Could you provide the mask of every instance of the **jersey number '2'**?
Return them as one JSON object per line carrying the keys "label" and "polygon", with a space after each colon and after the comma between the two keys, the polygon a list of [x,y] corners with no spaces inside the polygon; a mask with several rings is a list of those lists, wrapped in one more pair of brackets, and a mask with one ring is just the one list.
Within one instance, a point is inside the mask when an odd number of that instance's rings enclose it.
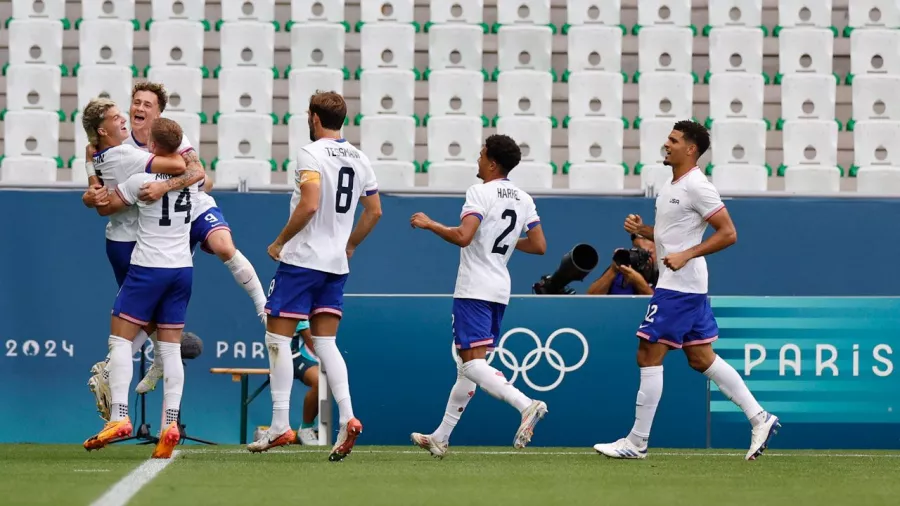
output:
{"label": "jersey number '2'", "polygon": [[510,219],[510,224],[496,239],[491,252],[498,254],[504,255],[508,252],[509,245],[504,245],[500,246],[500,244],[515,228],[517,221],[517,215],[514,209],[507,209],[501,215],[503,219]]}
{"label": "jersey number '2'", "polygon": [[352,167],[341,167],[338,173],[337,189],[335,203],[335,210],[337,213],[344,214],[348,212],[351,206],[352,198],[352,192],[355,173]]}
{"label": "jersey number '2'", "polygon": [[[186,224],[191,222],[191,207],[190,192],[189,188],[184,188],[179,194],[174,204],[173,212],[177,213],[182,212],[186,213],[184,223]],[[162,217],[159,221],[159,226],[171,226],[172,223],[170,218],[169,203],[169,197],[168,193],[165,193],[162,198]]]}

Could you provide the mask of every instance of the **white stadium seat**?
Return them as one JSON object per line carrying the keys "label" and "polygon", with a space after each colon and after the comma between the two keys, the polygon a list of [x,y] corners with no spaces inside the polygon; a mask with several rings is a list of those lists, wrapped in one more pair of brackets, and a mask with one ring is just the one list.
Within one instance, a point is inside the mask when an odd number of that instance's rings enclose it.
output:
{"label": "white stadium seat", "polygon": [[[8,156],[2,159],[2,166],[0,166],[0,182],[9,183],[51,184],[57,181],[57,161],[51,158],[31,156],[24,157],[18,156]],[[81,167],[80,172],[84,173],[84,169]]]}
{"label": "white stadium seat", "polygon": [[218,158],[222,160],[249,159],[263,160],[267,161],[272,158],[272,147],[273,127],[271,117],[265,114],[238,113],[220,115],[218,122]]}
{"label": "white stadium seat", "polygon": [[382,68],[389,69],[411,70],[415,68],[414,56],[415,48],[415,29],[411,24],[403,23],[371,23],[363,25],[360,34],[360,65],[363,70]]}
{"label": "white stadium seat", "polygon": [[206,0],[193,0],[187,2],[183,0],[152,0],[152,6],[151,17],[154,23],[162,21],[175,20],[182,20],[199,22],[205,20],[205,8]]}
{"label": "white stadium seat", "polygon": [[640,129],[640,163],[647,165],[662,165],[665,158],[664,145],[667,141],[669,134],[672,132],[675,121],[668,119],[650,119],[643,122]]}
{"label": "white stadium seat", "polygon": [[596,192],[617,192],[624,189],[624,171],[622,166],[618,165],[602,163],[583,163],[570,166],[568,171],[569,185],[570,189],[595,191]]}
{"label": "white stadium seat", "polygon": [[479,25],[483,22],[484,0],[431,0],[429,18],[432,22],[437,24],[450,23],[459,23]]}
{"label": "white stadium seat", "polygon": [[568,113],[571,118],[582,117],[601,117],[612,118],[620,121],[623,115],[624,85],[622,75],[617,73],[597,72],[574,72],[569,76],[568,85]]}
{"label": "white stadium seat", "polygon": [[497,80],[497,96],[498,116],[502,117],[517,116],[534,116],[544,118],[552,117],[552,103],[553,81],[552,76],[546,72],[522,70],[501,73]]}
{"label": "white stadium seat", "polygon": [[182,66],[190,68],[203,68],[204,36],[204,29],[201,23],[194,21],[171,20],[173,21],[154,21],[150,28],[150,68],[162,66]]}
{"label": "white stadium seat", "polygon": [[82,22],[79,32],[79,66],[96,65],[116,65],[130,68],[133,64],[133,40],[134,28],[132,22],[116,19],[93,19]]}
{"label": "white stadium seat", "polygon": [[203,76],[201,70],[196,68],[170,67],[151,67],[147,79],[151,81],[164,83],[169,96],[169,100],[166,111],[179,112],[195,114],[202,113],[202,96]]}
{"label": "white stadium seat", "polygon": [[83,109],[91,99],[98,97],[109,98],[117,104],[121,112],[127,115],[131,103],[132,83],[132,70],[127,67],[102,65],[89,65],[80,68],[77,79],[78,109]]}
{"label": "white stadium seat", "polygon": [[641,190],[653,189],[652,195],[658,194],[659,190],[664,184],[668,184],[672,179],[672,171],[671,167],[660,164],[653,164],[644,166],[640,176]]}
{"label": "white stadium seat", "polygon": [[4,155],[10,157],[17,157],[21,156],[34,157],[55,158],[59,156],[59,125],[60,121],[57,113],[49,111],[9,111],[4,117]]}
{"label": "white stadium seat", "polygon": [[274,80],[271,71],[265,68],[248,67],[250,68],[223,68],[218,78],[219,88],[219,112],[223,114],[238,113],[249,113],[269,115],[273,110],[273,92]]}
{"label": "white stadium seat", "polygon": [[530,24],[540,26],[545,26],[550,24],[551,0],[497,0],[497,21],[501,26],[512,25],[526,25]]}
{"label": "white stadium seat", "polygon": [[600,163],[618,165],[620,172],[624,172],[622,167],[624,148],[624,124],[619,118],[605,118],[579,117],[571,120],[568,126],[568,161],[573,164],[592,163]]}
{"label": "white stadium seat", "polygon": [[651,27],[642,29],[638,35],[638,61],[639,59],[638,70],[642,75],[651,72],[670,72],[691,74],[692,70],[693,33],[689,28],[679,27]]}
{"label": "white stadium seat", "polygon": [[834,120],[836,110],[836,81],[832,75],[822,74],[792,74],[784,77],[782,82],[781,91],[782,119],[787,120]]}
{"label": "white stadium seat", "polygon": [[225,1],[221,2],[221,19],[225,22],[260,22],[271,23],[275,18],[275,0],[243,0],[241,1]]}
{"label": "white stadium seat", "polygon": [[61,80],[60,70],[57,66],[47,65],[29,64],[31,65],[11,65],[7,70],[6,97],[6,107],[11,111],[40,110],[54,112],[60,110]]}
{"label": "white stadium seat", "polygon": [[136,19],[135,12],[135,0],[103,0],[101,1],[87,1],[81,2],[82,9],[81,16],[84,20],[109,19],[130,21]]}
{"label": "white stadium seat", "polygon": [[344,70],[344,54],[346,33],[343,25],[328,23],[305,24],[291,31],[291,70],[311,67]]}
{"label": "white stadium seat", "polygon": [[876,119],[900,120],[900,97],[897,92],[900,88],[900,76],[859,76],[854,79],[852,87],[852,118],[857,121]]}
{"label": "white stadium seat", "polygon": [[832,0],[778,0],[778,25],[783,28],[808,27],[829,28],[832,24]]}
{"label": "white stadium seat", "polygon": [[766,167],[759,165],[716,165],[712,170],[712,174],[711,181],[721,194],[748,192],[765,192],[768,188],[768,171]]}
{"label": "white stadium seat", "polygon": [[725,165],[752,165],[761,166],[766,164],[766,124],[762,120],[746,119],[723,119],[716,122],[711,131],[711,145],[712,151],[711,162],[714,166]]}
{"label": "white stadium seat", "polygon": [[709,25],[713,28],[726,27],[750,27],[757,28],[762,26],[762,10],[763,0],[716,0],[708,4]]}
{"label": "white stadium seat", "polygon": [[181,126],[184,135],[195,148],[199,150],[201,138],[201,123],[200,116],[195,113],[174,111],[168,105],[166,109],[160,116],[173,120]]}
{"label": "white stadium seat", "polygon": [[686,27],[691,25],[691,0],[641,0],[638,4],[638,24],[643,27],[663,25],[682,27]]}
{"label": "white stadium seat", "polygon": [[567,68],[570,72],[589,71],[621,72],[622,44],[623,37],[622,32],[617,26],[583,25],[570,28],[567,36],[568,52],[568,61]]}
{"label": "white stadium seat", "polygon": [[412,23],[414,20],[413,11],[414,4],[413,0],[368,0],[364,2],[360,2],[360,20],[364,23],[380,23],[385,22]]}
{"label": "white stadium seat", "polygon": [[360,127],[360,148],[371,160],[413,162],[415,158],[415,120],[411,117],[366,116],[362,119]]}
{"label": "white stadium seat", "polygon": [[713,75],[724,73],[735,73],[740,72],[760,75],[763,71],[763,51],[764,33],[758,28],[739,28],[714,28],[709,35],[709,72]]}
{"label": "white stadium seat", "polygon": [[373,161],[371,163],[380,191],[410,189],[415,187],[415,166],[412,162],[389,161]]}
{"label": "white stadium seat", "polygon": [[59,21],[42,19],[13,19],[8,26],[7,35],[9,42],[9,65],[30,64],[44,64],[59,67],[62,63],[63,33],[63,25]]}
{"label": "white stadium seat", "polygon": [[709,89],[710,119],[717,120],[734,118],[764,119],[764,101],[765,85],[763,76],[759,74],[731,73],[715,74],[710,78]]}
{"label": "white stadium seat", "polygon": [[788,166],[784,174],[784,183],[786,192],[798,194],[819,194],[836,193],[840,191],[840,182],[841,176],[840,171],[836,166],[814,165],[800,165],[796,166]]}
{"label": "white stadium seat", "polygon": [[429,115],[432,117],[450,115],[466,115],[480,118],[483,114],[484,81],[481,72],[458,70],[442,70],[431,72],[428,82],[428,97]]}
{"label": "white stadium seat", "polygon": [[65,6],[66,0],[44,0],[40,3],[35,0],[12,0],[12,19],[25,19],[60,20],[66,18]]}
{"label": "white stadium seat", "polygon": [[345,20],[345,13],[344,15],[345,4],[345,0],[291,0],[291,20],[297,23],[324,22],[333,23],[339,23]]}
{"label": "white stadium seat", "polygon": [[[88,184],[88,176],[84,167],[85,159],[83,156],[84,151],[82,147],[82,156],[79,158],[75,158],[70,161],[71,173],[71,181],[74,183],[80,184],[87,188]],[[54,162],[54,173],[56,172]],[[2,176],[0,176],[0,180],[2,180]]]}
{"label": "white stadium seat", "polygon": [[551,159],[551,148],[552,124],[550,118],[534,117],[500,117],[497,123],[497,134],[511,136],[519,145],[522,152],[522,162],[550,163]]}
{"label": "white stadium seat", "polygon": [[893,75],[900,74],[900,33],[895,29],[861,29],[852,31],[850,39],[851,74],[855,76],[870,75]]}
{"label": "white stadium seat", "polygon": [[873,167],[865,166],[859,168],[857,175],[857,192],[867,194],[891,195],[900,196],[900,167],[891,167],[879,166]]}
{"label": "white stadium seat", "polygon": [[289,113],[294,114],[306,114],[311,96],[320,91],[332,91],[343,94],[343,73],[339,70],[327,68],[294,68],[289,75]]}
{"label": "white stadium seat", "polygon": [[572,26],[589,25],[604,25],[617,26],[621,24],[621,0],[567,0],[566,5],[567,24]]}
{"label": "white stadium seat", "polygon": [[639,117],[643,120],[651,118],[668,118],[672,122],[691,118],[693,110],[693,78],[687,74],[663,72],[642,74],[639,84]]}
{"label": "white stadium seat", "polygon": [[479,71],[483,70],[483,29],[477,25],[467,25],[451,24],[449,25],[435,25],[430,28],[428,36],[428,49],[429,59],[428,66],[431,71],[449,69]]}
{"label": "white stadium seat", "polygon": [[431,118],[427,128],[428,162],[458,162],[475,163],[480,153],[482,140],[482,120],[476,117],[460,116],[444,116]]}
{"label": "white stadium seat", "polygon": [[271,184],[271,166],[268,161],[260,160],[221,160],[217,162],[215,177],[215,184],[224,185],[237,185],[246,184],[248,189],[256,187],[265,186]]}
{"label": "white stadium seat", "polygon": [[[274,65],[275,29],[271,23],[245,21],[247,22],[225,22],[221,27],[220,51],[221,57],[221,68],[250,67],[259,67],[271,69]],[[222,5],[226,5],[240,2],[226,2]]]}
{"label": "white stadium seat", "polygon": [[900,27],[900,5],[894,0],[853,0],[848,3],[848,26],[854,28],[896,28]]}
{"label": "white stadium seat", "polygon": [[833,51],[834,35],[829,29],[819,28],[800,28],[781,31],[779,38],[779,73],[783,75],[794,73],[815,73],[832,75],[833,69]]}
{"label": "white stadium seat", "polygon": [[526,191],[536,191],[552,188],[553,176],[553,169],[549,163],[528,162],[526,161],[518,164],[508,175],[509,179],[517,186]]}
{"label": "white stadium seat", "polygon": [[387,69],[366,70],[361,76],[360,83],[360,112],[363,116],[380,115],[390,115],[406,117],[414,117],[415,93],[415,74],[409,70]]}
{"label": "white stadium seat", "polygon": [[833,167],[837,167],[838,129],[837,123],[832,120],[794,120],[785,122],[783,129],[783,143],[784,165],[789,167],[803,165],[815,165]]}
{"label": "white stadium seat", "polygon": [[74,156],[84,158],[85,152],[85,148],[88,143],[88,137],[83,127],[82,116],[82,112],[76,112],[73,123],[74,128]]}
{"label": "white stadium seat", "polygon": [[859,166],[887,166],[900,167],[900,121],[871,120],[873,121],[858,121],[855,126],[854,135],[854,165]]}
{"label": "white stadium seat", "polygon": [[477,176],[478,168],[474,162],[445,162],[431,164],[428,170],[428,184],[430,188],[460,191],[464,191],[474,184],[478,184],[482,182]]}
{"label": "white stadium seat", "polygon": [[515,70],[530,70],[551,71],[552,39],[552,30],[546,26],[502,26],[498,32],[498,67],[501,72]]}

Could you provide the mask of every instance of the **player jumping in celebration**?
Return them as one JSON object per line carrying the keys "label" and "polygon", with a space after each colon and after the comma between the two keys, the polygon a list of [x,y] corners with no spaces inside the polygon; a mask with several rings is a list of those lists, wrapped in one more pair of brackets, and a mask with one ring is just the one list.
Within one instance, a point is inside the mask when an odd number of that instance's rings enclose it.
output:
{"label": "player jumping in celebration", "polygon": [[[342,96],[333,92],[322,92],[310,97],[308,118],[311,143],[303,147],[298,154],[289,221],[268,249],[269,256],[280,262],[270,286],[266,311],[268,315],[265,341],[268,349],[273,415],[271,426],[258,440],[247,446],[249,451],[258,452],[293,443],[296,437],[289,423],[290,394],[294,375],[290,344],[299,320],[309,319],[315,351],[328,375],[330,387],[339,409],[340,432],[328,460],[339,461],[349,454],[362,430],[362,424],[353,414],[346,364],[336,344],[336,335],[342,314],[343,290],[349,271],[348,259],[373,229],[382,214],[375,175],[367,156],[344,140],[340,132],[346,116],[346,104]],[[353,222],[358,201],[362,203],[364,210],[355,228]]]}
{"label": "player jumping in celebration", "polygon": [[[423,213],[415,213],[411,219],[412,227],[431,231],[446,241],[461,247],[459,267],[452,308],[452,330],[459,357],[456,383],[452,388],[443,420],[437,430],[429,435],[414,433],[410,437],[415,444],[441,458],[447,453],[449,437],[478,386],[494,397],[510,404],[521,413],[521,422],[514,439],[514,448],[523,449],[531,440],[535,424],[547,414],[546,403],[529,398],[507,381],[503,374],[486,362],[488,350],[493,349],[500,334],[502,319],[510,297],[511,285],[507,264],[514,250],[540,255],[546,252],[546,243],[533,198],[506,178],[521,159],[520,149],[513,139],[504,135],[492,135],[486,139],[478,160],[478,177],[484,181],[467,189],[459,227],[449,227],[433,221]],[[528,237],[520,237],[524,231]]]}
{"label": "player jumping in celebration", "polygon": [[[169,458],[181,437],[177,423],[184,383],[184,371],[181,359],[181,337],[192,286],[192,256],[189,246],[192,200],[197,191],[196,185],[166,194],[162,199],[150,203],[139,201],[138,195],[143,184],[151,180],[170,179],[171,175],[142,172],[131,176],[116,187],[107,204],[96,208],[99,215],[108,216],[134,205],[138,209],[137,242],[131,257],[131,264],[113,306],[109,341],[110,359],[108,365],[112,407],[111,417],[100,432],[83,443],[86,450],[101,449],[112,441],[130,435],[133,428],[128,415],[128,393],[133,373],[132,342],[142,327],[155,321],[158,331],[158,354],[166,375],[163,406],[165,422],[152,458]],[[150,142],[152,155],[147,165],[148,171],[155,160],[166,157],[184,163],[178,151],[183,132],[175,121],[160,119],[153,125]]]}
{"label": "player jumping in celebration", "polygon": [[[711,343],[718,339],[718,327],[709,303],[707,265],[704,257],[727,248],[736,242],[736,230],[717,190],[698,167],[698,160],[710,146],[709,132],[701,125],[691,121],[678,121],[665,144],[665,164],[672,167],[673,179],[662,188],[656,200],[656,217],[654,226],[644,224],[640,216],[628,215],[624,230],[655,241],[660,274],[656,290],[650,301],[646,315],[636,334],[640,338],[637,356],[641,380],[637,397],[635,423],[628,436],[610,444],[596,444],[594,450],[611,458],[642,459],[646,457],[652,423],[663,390],[663,361],[669,349],[683,349],[690,366],[716,384],[724,395],[740,407],[752,425],[751,445],[745,459],[754,460],[762,454],[780,425],[777,417],[766,412],[756,400],[736,370],[714,352]],[[716,232],[702,240],[708,222]]]}

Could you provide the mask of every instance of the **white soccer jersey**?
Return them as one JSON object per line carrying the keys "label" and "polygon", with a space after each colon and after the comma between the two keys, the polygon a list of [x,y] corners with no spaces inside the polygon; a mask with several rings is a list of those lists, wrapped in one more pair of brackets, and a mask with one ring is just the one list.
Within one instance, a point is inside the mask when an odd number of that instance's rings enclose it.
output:
{"label": "white soccer jersey", "polygon": [[708,292],[708,273],[705,257],[694,258],[678,271],[673,271],[664,265],[663,260],[666,255],[687,250],[701,243],[707,226],[707,220],[725,207],[716,188],[696,166],[682,177],[663,186],[656,200],[656,216],[654,226],[654,234],[659,272],[657,287],[687,293],[697,293],[704,294]]}
{"label": "white soccer jersey", "polygon": [[522,233],[539,224],[540,220],[532,197],[507,179],[474,185],[467,190],[465,203],[462,210],[461,219],[470,215],[476,216],[482,221],[471,243],[460,251],[460,262],[456,284],[454,298],[473,299],[508,304],[511,290],[507,264]]}
{"label": "white soccer jersey", "polygon": [[116,187],[117,193],[124,202],[138,211],[138,224],[137,243],[131,257],[131,264],[147,267],[162,268],[171,268],[192,267],[192,256],[189,245],[192,213],[192,201],[197,192],[197,185],[192,185],[181,190],[167,192],[160,200],[152,202],[139,201],[138,196],[142,183],[170,179],[172,175],[141,173],[132,176]]}
{"label": "white soccer jersey", "polygon": [[[195,219],[211,208],[217,206],[214,198],[207,193],[200,190],[194,197],[192,212],[193,216],[192,219]],[[123,144],[128,144],[140,150],[147,151],[150,147],[137,141],[132,132]],[[181,143],[177,151],[180,153],[189,148],[193,147],[190,143],[187,137],[183,135]],[[201,181],[199,187],[203,187],[203,181]]]}
{"label": "white soccer jersey", "polygon": [[[123,144],[105,149],[95,153],[93,160],[94,168],[97,175],[111,192],[121,183],[126,181],[131,175],[144,173],[147,165],[152,156],[148,153]],[[127,208],[109,217],[109,222],[106,228],[106,238],[113,241],[126,242],[136,241],[138,213],[136,208]]]}
{"label": "white soccer jersey", "polygon": [[[377,182],[368,157],[344,139],[321,139],[300,149],[294,179],[298,179],[301,171],[313,171],[320,174],[320,198],[318,210],[304,229],[287,242],[282,251],[282,262],[293,265],[336,274],[345,274],[350,271],[346,255],[346,245],[353,228],[355,213],[360,196],[377,193]],[[292,215],[300,200],[300,190],[295,183],[289,209]]]}

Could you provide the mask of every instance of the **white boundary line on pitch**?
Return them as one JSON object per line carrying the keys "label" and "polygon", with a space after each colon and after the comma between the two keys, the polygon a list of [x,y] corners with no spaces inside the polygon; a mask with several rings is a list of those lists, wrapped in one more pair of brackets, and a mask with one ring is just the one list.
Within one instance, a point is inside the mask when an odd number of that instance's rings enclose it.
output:
{"label": "white boundary line on pitch", "polygon": [[92,502],[90,506],[123,506],[129,502],[137,493],[141,488],[151,481],[164,469],[176,459],[181,452],[177,449],[169,459],[151,459],[146,461],[115,484],[109,489],[98,499]]}
{"label": "white boundary line on pitch", "polygon": [[[533,456],[574,456],[597,455],[595,451],[526,452],[518,451],[476,451],[458,450],[451,453],[462,455],[510,455]],[[900,454],[870,454],[848,453],[831,454],[819,453],[788,453],[766,452],[764,457],[802,457],[825,458],[900,458]],[[650,452],[650,455],[681,457],[745,457],[747,453],[714,453],[710,452],[698,453],[686,452]],[[221,450],[209,449],[184,449],[183,452],[203,454],[234,454],[249,453],[246,449],[225,449]],[[424,450],[366,450],[360,449],[352,452],[362,454],[424,454]],[[304,450],[288,449],[283,449],[273,452],[288,454],[296,453],[327,454],[327,450],[318,450],[308,449]]]}

